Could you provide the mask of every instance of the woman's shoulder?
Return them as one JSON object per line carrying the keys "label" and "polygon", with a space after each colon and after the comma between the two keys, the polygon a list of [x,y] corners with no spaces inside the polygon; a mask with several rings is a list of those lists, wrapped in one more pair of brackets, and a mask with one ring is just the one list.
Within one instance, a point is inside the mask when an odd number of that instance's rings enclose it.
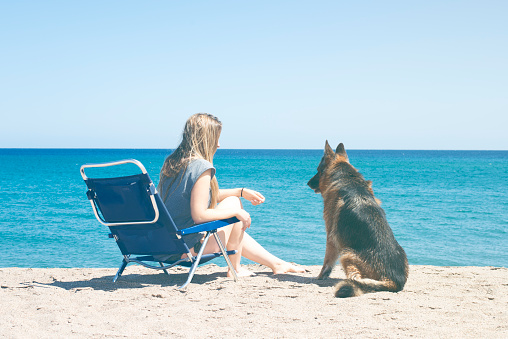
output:
{"label": "woman's shoulder", "polygon": [[192,175],[192,173],[197,174],[197,176],[199,176],[207,170],[210,169],[212,170],[212,177],[215,173],[215,169],[212,164],[208,161],[204,159],[200,158],[195,158],[197,159],[192,159],[189,163],[187,167],[187,172]]}
{"label": "woman's shoulder", "polygon": [[188,165],[188,169],[189,167],[196,168],[213,168],[213,165],[208,161],[204,159],[200,158],[191,159]]}

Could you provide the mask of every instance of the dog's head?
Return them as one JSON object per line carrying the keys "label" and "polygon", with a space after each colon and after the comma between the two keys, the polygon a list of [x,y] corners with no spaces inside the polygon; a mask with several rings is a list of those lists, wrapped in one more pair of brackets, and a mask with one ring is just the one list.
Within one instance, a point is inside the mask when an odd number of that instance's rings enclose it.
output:
{"label": "dog's head", "polygon": [[341,143],[339,144],[334,152],[327,140],[325,144],[324,154],[318,166],[317,170],[317,174],[308,181],[308,186],[316,192],[314,193],[321,193],[320,186],[320,180],[323,174],[331,163],[335,160],[340,161],[349,162],[349,160],[343,144]]}

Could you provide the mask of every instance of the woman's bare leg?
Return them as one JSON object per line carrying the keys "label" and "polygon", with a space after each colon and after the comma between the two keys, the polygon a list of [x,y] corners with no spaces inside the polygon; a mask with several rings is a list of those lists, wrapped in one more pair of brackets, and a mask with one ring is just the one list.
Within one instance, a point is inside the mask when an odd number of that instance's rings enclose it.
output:
{"label": "woman's bare leg", "polygon": [[[244,276],[253,275],[253,273],[245,269],[242,269],[240,263],[242,255],[243,246],[243,239],[245,232],[244,233],[242,222],[238,222],[221,228],[217,233],[222,242],[228,250],[236,250],[237,254],[229,256],[233,267],[237,273],[238,276]],[[223,200],[216,208],[241,208],[241,203],[239,199],[235,197],[230,197]],[[219,252],[220,248],[215,239],[215,237],[210,237],[204,252],[205,254]],[[232,275],[228,270],[228,276]]]}
{"label": "woman's bare leg", "polygon": [[248,234],[246,232],[243,237],[242,255],[246,258],[253,261],[271,268],[274,274],[289,273],[289,272],[298,273],[302,273],[306,271],[304,270],[284,261],[270,253]]}
{"label": "woman's bare leg", "polygon": [[[239,222],[222,228],[217,232],[221,240],[229,250],[236,250],[237,254],[229,256],[233,266],[239,276],[243,276],[254,275],[250,271],[241,267],[240,262],[242,256],[248,259],[268,267],[276,274],[295,272],[301,273],[306,271],[284,261],[270,253],[248,234],[244,232],[242,223]],[[242,206],[240,199],[236,197],[228,197],[218,204],[217,208],[241,208]],[[221,251],[214,237],[211,236],[204,251],[205,254]],[[231,274],[228,271],[228,276]]]}

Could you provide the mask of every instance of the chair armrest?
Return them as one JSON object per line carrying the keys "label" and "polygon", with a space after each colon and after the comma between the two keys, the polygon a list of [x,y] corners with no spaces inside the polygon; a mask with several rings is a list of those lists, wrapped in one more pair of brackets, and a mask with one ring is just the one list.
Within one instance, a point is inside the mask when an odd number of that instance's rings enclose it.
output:
{"label": "chair armrest", "polygon": [[211,231],[228,225],[234,223],[239,222],[239,221],[236,217],[232,217],[232,218],[220,220],[213,221],[193,226],[183,229],[177,231],[177,234],[181,235],[192,234],[201,232],[206,231]]}

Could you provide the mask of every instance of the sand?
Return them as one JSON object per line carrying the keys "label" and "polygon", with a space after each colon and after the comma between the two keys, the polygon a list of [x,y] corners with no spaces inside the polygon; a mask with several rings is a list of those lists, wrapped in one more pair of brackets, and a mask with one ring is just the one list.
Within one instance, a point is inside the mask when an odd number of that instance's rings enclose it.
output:
{"label": "sand", "polygon": [[508,338],[508,269],[492,267],[454,267],[410,266],[410,277],[404,290],[398,293],[380,292],[347,299],[333,298],[333,285],[345,275],[338,266],[327,281],[315,280],[320,266],[306,266],[307,272],[300,274],[274,275],[266,268],[256,265],[248,266],[258,275],[242,278],[238,283],[225,276],[225,268],[211,264],[198,268],[196,276],[184,293],[175,288],[184,281],[187,270],[183,268],[173,269],[173,275],[169,276],[138,266],[129,266],[117,283],[112,283],[115,268],[78,268],[64,269],[0,268],[0,301],[2,315],[0,319],[0,336],[10,338],[103,338],[116,337],[223,338],[245,337],[250,338],[400,338],[412,337],[443,338]]}

